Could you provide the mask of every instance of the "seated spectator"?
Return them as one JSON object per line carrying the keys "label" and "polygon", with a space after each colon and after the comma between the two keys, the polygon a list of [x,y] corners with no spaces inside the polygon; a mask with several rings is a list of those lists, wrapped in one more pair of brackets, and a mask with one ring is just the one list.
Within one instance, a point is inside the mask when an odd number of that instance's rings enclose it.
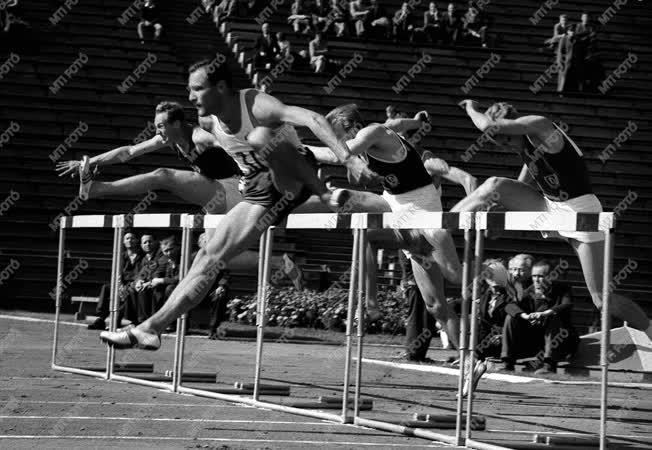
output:
{"label": "seated spectator", "polygon": [[411,10],[408,2],[403,2],[401,7],[402,8],[395,12],[393,20],[393,29],[394,39],[398,41],[406,41],[412,42],[414,30],[414,22]]}
{"label": "seated spectator", "polygon": [[450,3],[446,12],[442,14],[440,27],[441,29],[441,34],[444,44],[451,45],[456,45],[458,41],[459,35],[462,28],[462,22],[458,15],[454,4]]}
{"label": "seated spectator", "polygon": [[315,73],[322,73],[325,69],[328,62],[327,56],[328,50],[327,43],[324,38],[323,33],[317,32],[314,39],[309,43],[309,47],[310,65],[314,69]]}
{"label": "seated spectator", "polygon": [[479,44],[483,47],[487,47],[487,25],[482,21],[476,8],[470,8],[465,15],[463,19],[463,34],[465,42],[469,44]]}
{"label": "seated spectator", "polygon": [[174,235],[170,236],[160,242],[161,254],[158,263],[158,269],[155,274],[154,278],[150,281],[150,286],[153,291],[153,304],[152,313],[156,312],[166,301],[179,282],[180,248]]}
{"label": "seated spectator", "polygon": [[428,8],[423,15],[423,27],[414,30],[423,33],[428,41],[434,43],[441,41],[441,32],[440,25],[441,19],[435,2],[430,2]]}
{"label": "seated spectator", "polygon": [[290,24],[292,24],[295,34],[309,34],[312,30],[312,21],[314,8],[312,6],[309,0],[295,0],[291,8],[291,14],[287,19]]}
{"label": "seated spectator", "polygon": [[[122,268],[119,281],[119,298],[117,324],[119,328],[123,317],[133,322],[137,321],[137,312],[136,308],[137,302],[136,292],[133,285],[142,257],[138,242],[138,237],[134,232],[126,231],[123,238]],[[110,284],[103,284],[100,290],[99,299],[96,308],[96,313],[97,317],[95,321],[88,325],[88,329],[97,330],[103,330],[107,329],[106,319],[110,316]]]}
{"label": "seated spectator", "polygon": [[335,33],[335,37],[341,37],[347,35],[347,10],[342,8],[340,5],[340,0],[331,0],[328,15],[329,21],[327,21],[324,28],[324,32],[328,33],[332,27]]}
{"label": "seated spectator", "polygon": [[152,28],[154,30],[153,39],[157,41],[160,37],[163,27],[160,21],[159,9],[154,2],[154,0],[146,0],[141,10],[141,20],[137,27],[138,34],[142,44],[145,42],[145,31],[147,30],[151,33]]}
{"label": "seated spectator", "polygon": [[522,302],[525,296],[530,295],[532,283],[531,272],[532,266],[534,259],[530,254],[518,254],[511,258],[508,263],[508,269],[510,276],[510,280],[515,290],[517,302]]}
{"label": "seated spectator", "polygon": [[566,36],[573,33],[573,27],[568,22],[566,13],[559,16],[559,22],[554,26],[553,31],[553,36],[549,39],[544,42],[550,47],[548,48],[554,48],[555,45],[558,44],[561,39]]}
{"label": "seated spectator", "polygon": [[378,4],[378,0],[370,0],[369,14],[366,17],[366,23],[367,37],[373,38],[384,39],[389,38],[392,31],[392,24],[390,23],[389,16],[384,8]]}
{"label": "seated spectator", "polygon": [[467,366],[463,391],[465,397],[468,392],[471,379],[474,391],[486,368],[485,358],[490,357],[497,357],[501,355],[503,328],[506,317],[513,314],[518,314],[522,311],[514,301],[515,292],[509,281],[509,274],[502,261],[498,259],[488,259],[483,262],[483,289],[478,307],[478,332],[474,354],[477,360],[472,372]]}
{"label": "seated spectator", "polygon": [[253,59],[254,67],[257,68],[264,67],[268,64],[272,65],[276,61],[280,51],[276,38],[270,31],[270,24],[266,22],[261,25],[261,35],[256,39],[255,46],[255,54]]}
{"label": "seated spectator", "polygon": [[159,267],[161,256],[156,238],[150,234],[144,234],[141,238],[141,248],[143,255],[133,286],[137,294],[137,315],[136,324],[142,323],[154,313],[155,309],[155,300],[152,289],[151,280],[155,277]]}
{"label": "seated spectator", "polygon": [[289,58],[292,54],[290,41],[287,38],[286,34],[282,32],[276,32],[276,39],[278,46],[279,54],[278,52],[277,59],[284,59]]}
{"label": "seated spectator", "polygon": [[326,33],[326,29],[328,24],[328,16],[330,11],[330,7],[327,0],[315,0],[315,4],[313,8],[312,22],[312,26],[315,31],[320,31]]}
{"label": "seated spectator", "polygon": [[353,0],[349,5],[349,12],[350,16],[355,28],[356,36],[360,37],[364,37],[366,33],[367,18],[370,13],[369,8],[362,0]]}
{"label": "seated spectator", "polygon": [[535,263],[532,268],[533,290],[528,299],[530,312],[524,311],[516,316],[506,317],[503,334],[503,345],[501,356],[504,362],[503,370],[513,371],[515,362],[519,358],[536,356],[538,360],[543,362],[543,366],[536,370],[535,374],[547,374],[556,373],[558,362],[563,360],[577,349],[579,339],[571,323],[572,298],[569,287],[551,281],[549,276],[553,265],[548,261],[542,260]]}

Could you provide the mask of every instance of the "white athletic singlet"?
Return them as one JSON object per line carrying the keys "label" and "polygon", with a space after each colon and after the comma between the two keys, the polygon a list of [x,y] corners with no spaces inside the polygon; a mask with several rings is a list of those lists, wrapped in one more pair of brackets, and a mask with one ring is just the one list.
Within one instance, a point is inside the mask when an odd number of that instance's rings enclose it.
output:
{"label": "white athletic singlet", "polygon": [[[235,134],[229,134],[224,132],[217,117],[211,116],[213,120],[212,132],[219,144],[236,162],[244,175],[248,175],[263,170],[267,170],[268,166],[264,156],[252,147],[247,140],[247,136],[255,127],[251,120],[251,113],[246,103],[246,94],[250,89],[239,90],[241,123],[239,131]],[[273,131],[278,135],[283,137],[283,141],[288,141],[292,143],[298,148],[301,144],[294,127],[288,124],[284,124]]]}

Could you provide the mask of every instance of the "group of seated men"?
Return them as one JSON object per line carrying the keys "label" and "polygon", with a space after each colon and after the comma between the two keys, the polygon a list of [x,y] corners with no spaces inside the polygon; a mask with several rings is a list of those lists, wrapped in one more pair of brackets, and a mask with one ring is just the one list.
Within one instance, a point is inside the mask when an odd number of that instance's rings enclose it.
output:
{"label": "group of seated men", "polygon": [[[118,325],[123,317],[135,325],[143,322],[160,308],[179,281],[180,248],[174,235],[164,239],[159,243],[153,234],[144,234],[139,238],[134,231],[128,230],[123,237],[122,269],[119,275],[119,300]],[[101,288],[96,313],[98,317],[88,328],[104,330],[107,326],[106,319],[109,315],[110,285],[105,283]]]}
{"label": "group of seated men", "polygon": [[488,357],[499,357],[502,361],[502,370],[510,372],[515,370],[515,363],[517,359],[534,358],[530,365],[525,367],[525,371],[533,370],[537,374],[545,374],[556,373],[558,363],[574,353],[580,340],[571,322],[571,313],[573,306],[570,288],[555,280],[559,277],[559,266],[547,260],[534,261],[533,256],[526,254],[519,254],[510,259],[506,270],[502,260],[492,259],[484,261],[484,288],[479,305],[479,330],[476,347],[476,357],[482,362]]}

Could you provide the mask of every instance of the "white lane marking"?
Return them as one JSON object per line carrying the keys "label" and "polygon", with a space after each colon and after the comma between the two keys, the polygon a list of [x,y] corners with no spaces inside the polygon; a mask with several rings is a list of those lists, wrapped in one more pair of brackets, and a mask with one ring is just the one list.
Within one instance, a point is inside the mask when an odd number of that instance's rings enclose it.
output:
{"label": "white lane marking", "polygon": [[[540,434],[544,435],[575,436],[594,436],[596,435],[585,434],[587,433],[565,432],[539,431],[531,431],[513,430],[491,429],[487,429],[486,432],[493,432],[509,434]],[[617,438],[635,438],[652,439],[652,436],[648,437],[647,436],[633,435],[624,435],[608,433],[608,437]]]}
{"label": "white lane marking", "polygon": [[0,415],[0,419],[9,419],[56,420],[97,420],[101,421],[106,420],[122,421],[120,420],[137,421],[174,422],[189,422],[212,423],[249,423],[272,424],[286,425],[290,424],[305,425],[338,426],[343,424],[332,422],[316,422],[284,421],[262,420],[226,419],[185,418],[155,418],[133,417],[107,417],[103,416],[99,417],[89,416],[54,416],[32,415],[28,416],[14,415]]}
{"label": "white lane marking", "polygon": [[[230,438],[222,438],[196,437],[195,441],[237,442],[264,443],[284,443],[325,445],[369,446],[420,448],[440,448],[448,445],[440,443],[432,444],[415,444],[381,443],[365,442],[333,441],[293,440],[254,439]],[[47,436],[39,435],[0,435],[0,439],[71,439],[80,440],[103,439],[114,440],[118,439],[123,440],[147,440],[188,441],[188,437],[127,436],[88,436],[72,435],[68,436],[64,435]]]}
{"label": "white lane marking", "polygon": [[176,403],[160,403],[138,402],[127,402],[113,401],[109,402],[103,401],[96,401],[98,402],[88,401],[79,402],[73,401],[42,401],[18,400],[18,403],[39,404],[76,404],[108,406],[154,406],[195,407],[199,406],[203,407],[224,408],[249,408],[253,409],[254,407],[247,405],[228,405],[210,404],[196,403],[192,404]]}
{"label": "white lane marking", "polygon": [[[514,375],[495,373],[487,373],[482,378],[511,383],[521,383],[540,382],[552,384],[573,385],[582,385],[601,386],[601,381],[575,381],[553,380]],[[400,369],[456,376],[456,378],[459,374],[459,370],[451,368],[434,366],[429,366],[406,363],[399,363],[390,361],[370,359],[371,358],[363,358],[362,363],[372,364]],[[614,387],[635,388],[652,389],[652,383],[639,383],[609,382],[608,386]],[[354,356],[352,360],[358,360]]]}

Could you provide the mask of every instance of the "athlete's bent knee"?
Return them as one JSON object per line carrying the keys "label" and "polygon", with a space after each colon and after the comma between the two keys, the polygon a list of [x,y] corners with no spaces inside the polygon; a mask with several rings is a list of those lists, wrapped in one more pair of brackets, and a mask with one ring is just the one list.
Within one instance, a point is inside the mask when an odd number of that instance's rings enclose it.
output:
{"label": "athlete's bent knee", "polygon": [[448,318],[448,310],[447,305],[445,305],[440,302],[435,302],[434,304],[426,306],[428,312],[435,318],[440,321],[445,322]]}
{"label": "athlete's bent knee", "polygon": [[173,177],[173,171],[168,168],[158,168],[151,172],[155,182],[155,187],[164,187],[165,185],[169,184]]}

